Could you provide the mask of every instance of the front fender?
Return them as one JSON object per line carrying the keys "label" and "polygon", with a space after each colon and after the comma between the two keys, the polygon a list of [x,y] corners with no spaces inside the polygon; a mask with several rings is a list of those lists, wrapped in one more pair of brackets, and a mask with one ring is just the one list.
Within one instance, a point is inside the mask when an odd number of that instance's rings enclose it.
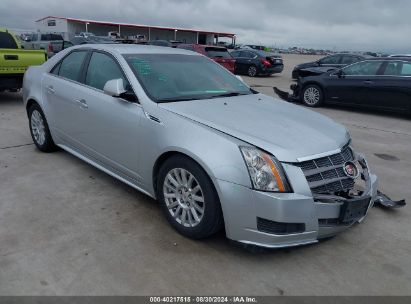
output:
{"label": "front fender", "polygon": [[212,180],[222,180],[247,187],[251,187],[251,183],[249,175],[239,148],[240,145],[245,145],[245,143],[226,134],[172,113],[168,112],[164,113],[156,113],[162,124],[153,121],[145,117],[142,122],[143,137],[142,141],[145,145],[140,156],[140,162],[141,174],[144,185],[148,192],[155,196],[154,186],[152,180],[154,170],[157,160],[166,153],[173,152],[181,153],[195,160],[207,173]]}

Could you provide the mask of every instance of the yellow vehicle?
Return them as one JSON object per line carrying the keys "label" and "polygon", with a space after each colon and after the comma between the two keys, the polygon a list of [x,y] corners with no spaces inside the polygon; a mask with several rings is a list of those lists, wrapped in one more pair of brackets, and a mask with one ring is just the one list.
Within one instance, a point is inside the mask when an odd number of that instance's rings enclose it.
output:
{"label": "yellow vehicle", "polygon": [[4,28],[0,28],[0,91],[9,90],[17,90],[21,88],[24,74],[28,67],[34,65],[42,65],[47,59],[47,55],[44,50],[23,50],[19,41],[13,33]]}

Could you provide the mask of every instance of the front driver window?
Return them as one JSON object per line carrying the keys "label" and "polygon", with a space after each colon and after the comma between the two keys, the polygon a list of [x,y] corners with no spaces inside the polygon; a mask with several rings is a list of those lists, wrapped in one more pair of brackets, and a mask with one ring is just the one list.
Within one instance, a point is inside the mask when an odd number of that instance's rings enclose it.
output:
{"label": "front driver window", "polygon": [[92,87],[98,89],[102,91],[107,81],[115,79],[123,79],[124,88],[129,89],[130,87],[127,80],[121,70],[119,66],[112,57],[98,52],[94,52],[91,57],[86,76],[85,84]]}
{"label": "front driver window", "polygon": [[343,69],[344,74],[348,76],[352,75],[353,76],[371,76],[376,75],[382,63],[381,61],[368,61],[366,62],[362,62],[355,64],[352,65]]}

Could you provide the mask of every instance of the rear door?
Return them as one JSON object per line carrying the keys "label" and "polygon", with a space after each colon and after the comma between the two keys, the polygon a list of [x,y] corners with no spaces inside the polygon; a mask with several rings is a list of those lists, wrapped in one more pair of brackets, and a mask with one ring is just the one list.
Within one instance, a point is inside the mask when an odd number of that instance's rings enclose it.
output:
{"label": "rear door", "polygon": [[347,104],[368,105],[369,92],[372,88],[378,72],[382,66],[382,61],[363,61],[352,65],[342,69],[343,75],[339,77],[337,72],[331,73],[327,80],[326,95],[327,100],[331,102],[341,102]]}
{"label": "rear door", "polygon": [[236,51],[238,52],[233,52],[234,57],[236,61],[236,72],[242,74],[247,72],[248,62],[248,61],[252,61],[247,57],[247,54],[250,52],[244,51]]}
{"label": "rear door", "polygon": [[85,60],[88,54],[88,50],[77,50],[70,53],[66,56],[52,69],[50,73],[45,74],[42,81],[42,92],[43,100],[47,105],[44,107],[53,136],[57,136],[60,140],[59,141],[69,146],[78,148],[78,143],[75,136],[82,131],[76,120],[79,105],[78,101],[80,97],[79,90],[81,87],[80,80]]}
{"label": "rear door", "polygon": [[408,111],[411,107],[411,62],[397,60],[399,61],[388,61],[384,63],[382,71],[374,80],[373,85],[368,92],[370,105],[372,106],[389,109],[404,110]]}
{"label": "rear door", "polygon": [[254,52],[248,51],[242,51],[241,54],[243,61],[242,65],[243,71],[243,73],[247,73],[248,70],[250,66],[254,64],[254,59],[258,57]]}

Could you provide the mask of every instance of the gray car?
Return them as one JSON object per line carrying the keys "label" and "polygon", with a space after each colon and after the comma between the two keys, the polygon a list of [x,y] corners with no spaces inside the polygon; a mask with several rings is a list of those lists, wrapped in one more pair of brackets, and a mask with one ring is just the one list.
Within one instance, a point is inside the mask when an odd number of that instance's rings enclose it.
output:
{"label": "gray car", "polygon": [[363,220],[376,198],[377,177],[371,172],[365,159],[352,150],[350,136],[345,128],[326,117],[306,109],[256,92],[218,64],[200,54],[184,50],[151,46],[119,45],[87,45],[70,48],[59,53],[40,67],[31,67],[25,75],[23,93],[31,133],[35,144],[40,151],[50,152],[59,147],[131,186],[158,200],[170,224],[183,235],[195,239],[205,238],[224,228],[228,238],[238,242],[272,248],[309,244],[334,235]]}

